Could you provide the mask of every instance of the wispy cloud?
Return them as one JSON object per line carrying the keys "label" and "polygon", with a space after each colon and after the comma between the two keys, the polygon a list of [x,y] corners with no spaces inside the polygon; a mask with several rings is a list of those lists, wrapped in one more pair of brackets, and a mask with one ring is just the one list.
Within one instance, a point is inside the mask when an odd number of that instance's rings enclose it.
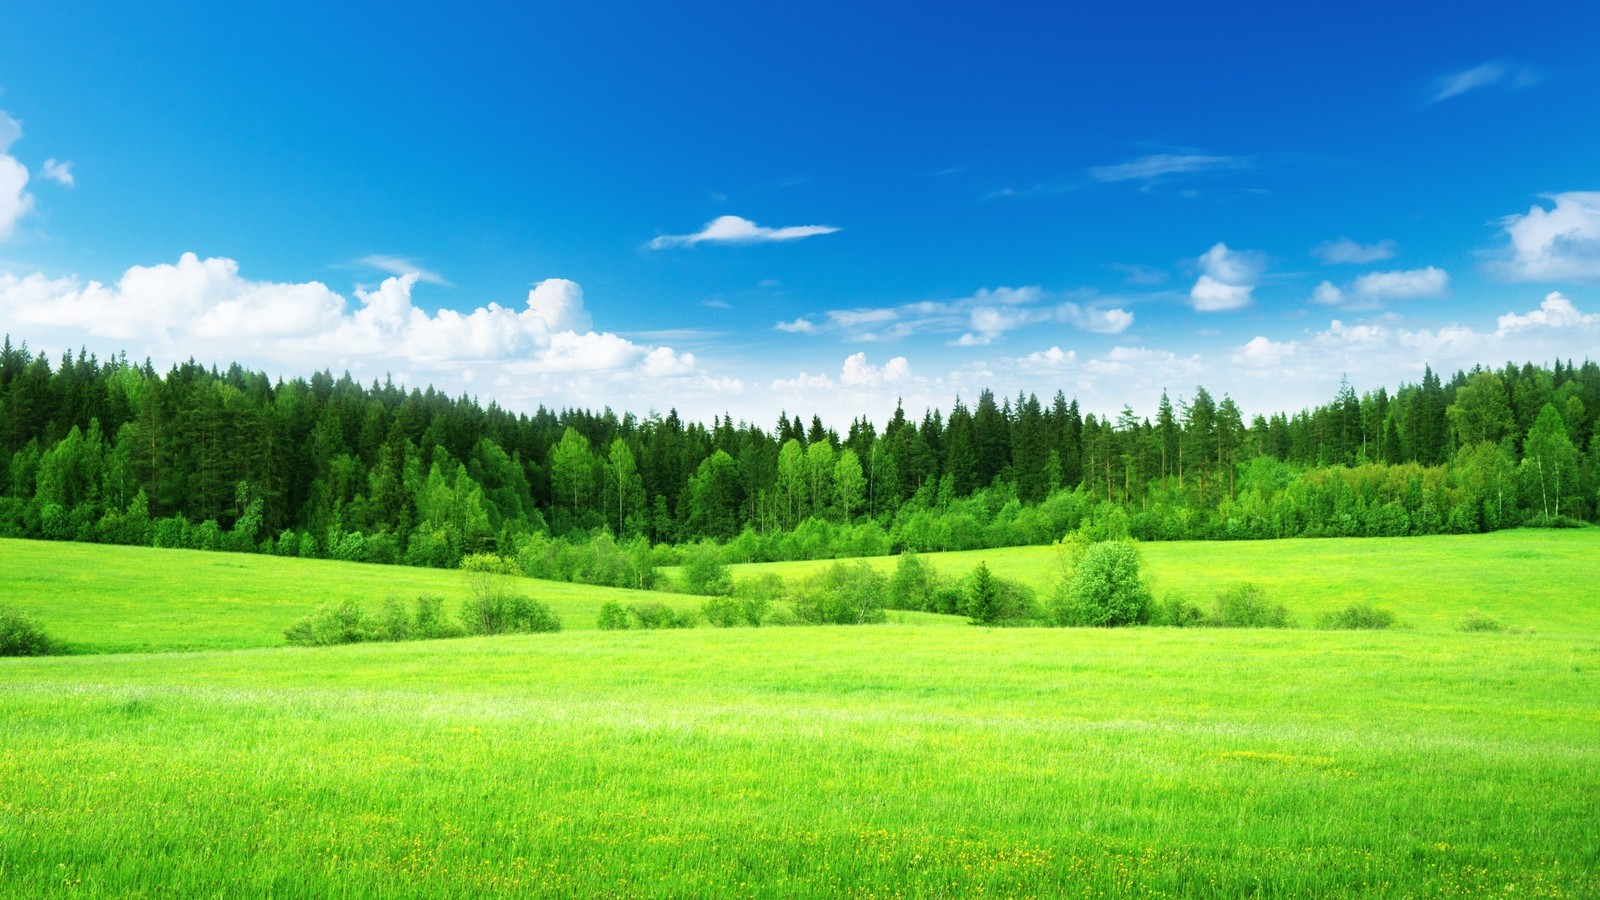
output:
{"label": "wispy cloud", "polygon": [[790,322],[777,322],[774,327],[780,331],[797,334],[815,334],[820,329],[812,322],[802,316]]}
{"label": "wispy cloud", "polygon": [[46,160],[42,168],[41,174],[44,178],[55,181],[67,187],[73,187],[76,179],[71,171],[72,161],[59,161],[53,158]]}
{"label": "wispy cloud", "polygon": [[447,281],[441,276],[416,264],[410,260],[402,257],[377,254],[372,254],[357,260],[357,264],[397,276],[415,276],[416,280],[430,284],[447,285]]}
{"label": "wispy cloud", "polygon": [[1216,155],[1163,153],[1149,155],[1123,163],[1091,167],[1087,172],[1097,182],[1108,183],[1139,181],[1147,187],[1161,180],[1176,176],[1223,170],[1234,170],[1248,167],[1247,161],[1237,157]]}
{"label": "wispy cloud", "polygon": [[684,235],[661,235],[651,240],[647,245],[652,249],[662,249],[691,246],[703,243],[742,244],[783,242],[839,232],[839,227],[824,225],[791,226],[778,228],[765,227],[738,216],[726,215],[712,220],[700,232]]}
{"label": "wispy cloud", "polygon": [[1395,252],[1395,242],[1387,239],[1371,244],[1360,244],[1347,237],[1342,236],[1334,241],[1324,241],[1312,250],[1313,255],[1328,264],[1362,264],[1385,260],[1393,257]]}
{"label": "wispy cloud", "polygon": [[985,288],[968,297],[925,301],[885,307],[865,307],[825,311],[820,321],[805,317],[775,325],[781,332],[810,334],[833,333],[850,342],[863,343],[897,340],[919,334],[956,334],[948,343],[953,346],[985,346],[1001,340],[1007,333],[1034,325],[1066,325],[1081,331],[1103,334],[1120,334],[1134,323],[1134,314],[1120,306],[1115,298],[1101,297],[1087,291],[1055,295],[1037,286]]}
{"label": "wispy cloud", "polygon": [[1435,79],[1427,103],[1433,104],[1471,92],[1492,87],[1515,90],[1532,86],[1540,81],[1540,74],[1534,69],[1502,61],[1489,61],[1468,69],[1442,75]]}

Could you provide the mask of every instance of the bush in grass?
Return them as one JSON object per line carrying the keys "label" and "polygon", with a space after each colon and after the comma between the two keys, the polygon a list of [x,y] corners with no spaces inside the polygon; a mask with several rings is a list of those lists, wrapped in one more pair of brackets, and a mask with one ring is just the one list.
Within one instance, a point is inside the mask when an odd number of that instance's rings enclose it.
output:
{"label": "bush in grass", "polygon": [[1370,602],[1354,603],[1338,611],[1325,614],[1319,618],[1319,627],[1328,630],[1378,630],[1392,628],[1397,620],[1391,611],[1373,606]]}
{"label": "bush in grass", "polygon": [[992,574],[985,563],[981,562],[966,579],[964,611],[973,625],[993,625],[1020,624],[1035,620],[1039,615],[1033,592],[1024,585]]}
{"label": "bush in grass", "polygon": [[757,575],[735,584],[734,589],[734,598],[738,600],[744,624],[759,626],[767,617],[773,603],[784,598],[786,594],[786,588],[782,578],[775,573],[768,572]]}
{"label": "bush in grass", "polygon": [[602,630],[628,630],[631,626],[631,620],[630,615],[626,607],[614,601],[608,601],[603,603],[599,611],[597,627]]}
{"label": "bush in grass", "polygon": [[682,566],[683,590],[688,593],[713,596],[730,594],[732,590],[732,576],[722,558],[721,551],[714,542],[706,541],[690,547],[686,554]]}
{"label": "bush in grass", "polygon": [[633,605],[630,610],[634,621],[638,628],[651,630],[662,629],[693,628],[697,622],[697,615],[691,611],[679,611],[660,602]]}
{"label": "bush in grass", "polygon": [[1503,632],[1509,629],[1504,624],[1476,610],[1471,610],[1466,613],[1457,625],[1458,630],[1465,632]]}
{"label": "bush in grass", "polygon": [[560,619],[548,605],[523,595],[504,593],[492,593],[477,597],[469,597],[463,604],[460,615],[462,624],[467,634],[494,635],[512,633],[540,633],[561,631]]}
{"label": "bush in grass", "polygon": [[288,644],[304,646],[321,646],[356,643],[372,640],[376,637],[377,629],[363,614],[358,603],[352,599],[339,602],[323,603],[311,613],[295,621],[284,633]]}
{"label": "bush in grass", "polygon": [[43,629],[37,620],[20,610],[7,606],[0,606],[0,657],[43,656],[61,652],[61,647]]}
{"label": "bush in grass", "polygon": [[802,621],[814,624],[874,624],[886,621],[883,602],[887,592],[888,580],[863,560],[852,563],[836,562],[822,572],[804,580],[794,594],[792,604],[795,616]]}
{"label": "bush in grass", "polygon": [[1197,627],[1207,624],[1205,613],[1196,605],[1181,597],[1174,596],[1152,604],[1148,624],[1156,626],[1175,627]]}
{"label": "bush in grass", "polygon": [[1284,628],[1290,625],[1288,613],[1284,605],[1269,603],[1264,592],[1259,586],[1249,583],[1242,583],[1218,593],[1215,599],[1211,615],[1205,624],[1217,627],[1268,628]]}
{"label": "bush in grass", "polygon": [[375,624],[374,633],[375,640],[388,641],[404,641],[412,639],[414,635],[414,625],[411,615],[401,600],[391,597],[386,600]]}
{"label": "bush in grass", "polygon": [[713,626],[725,628],[744,624],[744,618],[739,601],[732,596],[716,596],[708,599],[702,607],[702,613],[707,621]]}
{"label": "bush in grass", "polygon": [[935,571],[914,551],[908,550],[899,557],[894,574],[890,579],[886,606],[890,609],[900,610],[935,611],[935,595],[939,585]]}
{"label": "bush in grass", "polygon": [[432,639],[453,638],[463,636],[463,631],[459,625],[448,617],[444,611],[444,602],[443,597],[420,595],[415,600],[411,628],[413,637],[417,639]]}
{"label": "bush in grass", "polygon": [[1150,590],[1141,578],[1139,554],[1134,545],[1126,541],[1112,540],[1091,544],[1084,550],[1069,574],[1058,583],[1051,599],[1051,614],[1058,625],[1106,627],[1139,624],[1148,621],[1152,602]]}

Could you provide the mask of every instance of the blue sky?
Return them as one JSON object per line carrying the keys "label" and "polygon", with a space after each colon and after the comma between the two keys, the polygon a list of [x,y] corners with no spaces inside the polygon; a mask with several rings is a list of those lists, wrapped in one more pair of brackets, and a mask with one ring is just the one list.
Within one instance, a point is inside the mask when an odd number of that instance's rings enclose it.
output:
{"label": "blue sky", "polygon": [[1600,341],[1600,65],[1592,51],[1600,6],[1554,3],[1527,12],[1498,4],[1225,5],[1014,6],[998,11],[951,5],[866,9],[860,4],[561,5],[514,11],[485,6],[146,5],[134,10],[60,1],[8,10],[0,52],[0,329],[37,347],[246,364],[288,376],[326,367],[471,393],[514,409],[576,405],[774,420],[778,412],[886,418],[898,396],[915,412],[991,387],[1002,394],[1067,392],[1094,410],[1152,412],[1159,391],[1231,393],[1250,412],[1328,400],[1345,373],[1359,390],[1419,378],[1422,369],[1586,356]]}

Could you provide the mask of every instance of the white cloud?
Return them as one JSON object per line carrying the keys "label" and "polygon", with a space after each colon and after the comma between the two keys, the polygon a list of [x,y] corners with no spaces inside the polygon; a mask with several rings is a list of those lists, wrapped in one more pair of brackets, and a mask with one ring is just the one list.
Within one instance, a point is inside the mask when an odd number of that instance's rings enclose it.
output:
{"label": "white cloud", "polygon": [[909,380],[911,376],[909,364],[906,358],[902,356],[894,357],[881,367],[867,363],[865,352],[859,352],[846,358],[841,371],[840,384],[850,387],[875,387],[903,383]]}
{"label": "white cloud", "polygon": [[1256,336],[1240,348],[1230,357],[1234,364],[1259,367],[1276,366],[1293,357],[1299,345],[1297,341],[1275,342],[1263,336]]}
{"label": "white cloud", "polygon": [[491,304],[466,312],[444,309],[431,316],[411,301],[418,273],[387,278],[375,289],[354,291],[355,304],[320,282],[286,283],[256,281],[241,277],[235,261],[186,253],[174,264],[130,267],[115,284],[0,272],[0,319],[36,347],[72,348],[87,345],[107,354],[125,349],[131,357],[175,361],[205,353],[207,362],[232,362],[298,376],[321,368],[347,369],[360,379],[394,373],[451,391],[479,381],[498,385],[495,400],[512,409],[548,402],[650,406],[676,391],[690,405],[743,391],[740,380],[706,375],[693,354],[633,342],[613,333],[595,331],[579,285],[564,279],[547,279],[532,287],[521,310]]}
{"label": "white cloud", "polygon": [[419,281],[432,284],[444,285],[448,283],[443,277],[416,264],[407,258],[377,254],[372,254],[357,260],[358,264],[397,276],[416,275]]}
{"label": "white cloud", "polygon": [[1385,239],[1372,244],[1360,244],[1347,237],[1341,237],[1337,240],[1324,242],[1312,250],[1313,254],[1327,264],[1362,264],[1385,260],[1393,257],[1395,250],[1395,241]]}
{"label": "white cloud", "polygon": [[1501,61],[1490,61],[1468,69],[1443,75],[1435,79],[1429,103],[1435,103],[1477,90],[1495,86],[1517,89],[1528,87],[1539,82],[1539,73],[1530,68],[1517,66]]}
{"label": "white cloud", "polygon": [[1547,210],[1535,204],[1526,214],[1514,214],[1498,220],[1510,242],[1491,266],[1491,270],[1512,281],[1600,281],[1600,192],[1566,192],[1542,195],[1554,204]]}
{"label": "white cloud", "polygon": [[1068,300],[1052,307],[992,306],[979,306],[971,308],[968,317],[968,330],[951,343],[956,346],[986,346],[1001,338],[1005,333],[1026,327],[1045,324],[1067,324],[1084,331],[1106,334],[1118,334],[1130,327],[1135,319],[1132,313],[1120,308],[1084,307]]}
{"label": "white cloud", "polygon": [[1258,252],[1230,250],[1224,243],[1219,242],[1198,258],[1198,264],[1202,273],[1190,292],[1191,303],[1198,312],[1210,312],[1236,310],[1250,305],[1255,284],[1265,268],[1264,256]]}
{"label": "white cloud", "polygon": [[29,176],[28,169],[8,153],[11,145],[23,135],[20,123],[0,110],[0,241],[11,238],[17,222],[33,208],[33,196],[26,191]]}
{"label": "white cloud", "polygon": [[1352,310],[1377,309],[1388,301],[1444,296],[1448,290],[1449,276],[1444,270],[1430,266],[1422,269],[1367,273],[1360,276],[1344,288],[1337,287],[1328,281],[1321,282],[1313,291],[1312,300],[1320,304]]}
{"label": "white cloud", "polygon": [[803,317],[799,317],[790,322],[779,322],[774,325],[776,329],[787,333],[808,334],[815,334],[818,330],[817,326],[809,320]]}
{"label": "white cloud", "polygon": [[1600,322],[1600,314],[1586,314],[1579,311],[1570,300],[1559,292],[1551,292],[1542,301],[1539,308],[1524,314],[1508,313],[1498,317],[1496,334],[1502,336],[1533,328],[1550,328],[1555,329],[1593,326]]}
{"label": "white cloud", "polygon": [[1129,181],[1141,181],[1148,185],[1170,176],[1211,171],[1244,168],[1247,162],[1238,158],[1217,155],[1183,154],[1153,154],[1123,163],[1089,168],[1090,176],[1100,182],[1111,183]]}
{"label": "white cloud", "polygon": [[702,243],[722,243],[735,244],[781,242],[834,233],[841,229],[833,226],[821,225],[792,226],[779,228],[764,227],[738,216],[724,215],[712,220],[699,232],[686,235],[661,235],[650,241],[648,246],[653,249],[692,246]]}
{"label": "white cloud", "polygon": [[42,167],[41,176],[47,179],[55,181],[67,187],[75,187],[75,178],[71,171],[72,161],[59,161],[52,158],[46,160]]}
{"label": "white cloud", "polygon": [[1024,368],[1032,372],[1043,374],[1057,373],[1076,366],[1077,356],[1076,351],[1063,351],[1057,346],[1052,346],[1046,350],[1039,351],[1018,359],[1018,363]]}

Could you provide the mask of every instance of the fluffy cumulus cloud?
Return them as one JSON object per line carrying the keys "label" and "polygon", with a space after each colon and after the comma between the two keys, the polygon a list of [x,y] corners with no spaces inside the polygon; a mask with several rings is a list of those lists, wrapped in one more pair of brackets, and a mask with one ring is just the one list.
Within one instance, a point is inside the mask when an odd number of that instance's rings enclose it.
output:
{"label": "fluffy cumulus cloud", "polygon": [[236,261],[185,254],[174,264],[131,267],[115,284],[0,272],[0,318],[38,347],[84,345],[169,361],[186,358],[203,348],[209,362],[235,362],[292,375],[329,367],[366,378],[395,374],[420,386],[429,382],[451,391],[485,378],[499,387],[495,396],[503,405],[526,408],[540,402],[606,403],[636,395],[648,399],[665,384],[682,387],[686,396],[737,393],[743,385],[734,380],[709,378],[691,354],[636,343],[609,332],[595,332],[580,286],[562,278],[538,282],[519,309],[492,303],[465,313],[445,308],[431,314],[413,303],[412,292],[422,276],[414,272],[387,278],[375,289],[354,291],[355,304],[320,282],[286,283],[255,281],[241,276]]}
{"label": "fluffy cumulus cloud", "polygon": [[1443,296],[1448,292],[1449,278],[1448,273],[1436,267],[1430,266],[1422,269],[1375,272],[1362,275],[1345,287],[1337,287],[1329,281],[1322,281],[1313,291],[1312,299],[1319,304],[1354,310],[1381,308],[1387,301],[1437,297]]}
{"label": "fluffy cumulus cloud", "polygon": [[1551,292],[1544,298],[1538,309],[1522,314],[1511,312],[1497,318],[1497,335],[1502,336],[1529,329],[1544,328],[1558,329],[1573,328],[1593,328],[1600,323],[1600,314],[1587,314],[1580,312],[1570,300],[1559,292]]}
{"label": "fluffy cumulus cloud", "polygon": [[1279,365],[1293,357],[1299,345],[1297,341],[1275,342],[1263,336],[1256,336],[1237,350],[1230,358],[1233,364],[1256,367],[1267,367]]}
{"label": "fluffy cumulus cloud", "polygon": [[1190,292],[1191,303],[1196,310],[1202,312],[1231,311],[1251,305],[1254,287],[1265,269],[1265,257],[1257,252],[1232,250],[1220,241],[1197,259],[1201,274]]}
{"label": "fluffy cumulus cloud", "polygon": [[1509,241],[1491,264],[1491,271],[1509,280],[1522,282],[1575,281],[1600,281],[1600,192],[1565,192],[1545,196],[1552,204],[1549,210],[1535,204],[1526,214],[1514,214],[1498,220]]}
{"label": "fluffy cumulus cloud", "polygon": [[1392,258],[1395,252],[1395,243],[1391,240],[1382,240],[1372,244],[1361,244],[1347,237],[1341,237],[1337,240],[1324,242],[1313,249],[1313,255],[1328,264],[1363,264],[1385,260]]}
{"label": "fluffy cumulus cloud", "polygon": [[661,235],[650,241],[648,246],[653,249],[662,249],[694,246],[702,243],[743,244],[785,242],[838,232],[840,228],[824,225],[790,226],[778,228],[764,227],[738,216],[724,215],[712,220],[699,232],[683,235]]}
{"label": "fluffy cumulus cloud", "polygon": [[11,145],[22,136],[21,124],[4,112],[0,110],[0,240],[8,240],[13,234],[17,224],[33,207],[33,196],[26,190],[29,180],[29,170],[9,153]]}

